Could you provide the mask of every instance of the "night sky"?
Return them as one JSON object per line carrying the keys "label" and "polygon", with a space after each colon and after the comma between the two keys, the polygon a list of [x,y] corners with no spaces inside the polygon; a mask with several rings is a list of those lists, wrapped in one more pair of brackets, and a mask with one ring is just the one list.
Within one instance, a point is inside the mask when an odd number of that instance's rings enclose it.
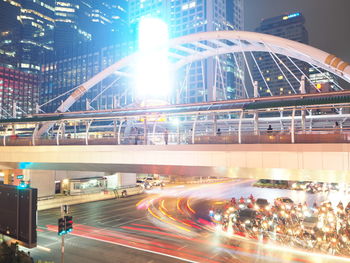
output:
{"label": "night sky", "polygon": [[339,57],[350,63],[350,0],[244,0],[245,16],[245,29],[248,31],[254,31],[258,26],[260,22],[263,18],[267,18],[279,15],[285,13],[301,12],[304,16],[306,20],[306,28],[309,34],[309,45],[316,47]]}

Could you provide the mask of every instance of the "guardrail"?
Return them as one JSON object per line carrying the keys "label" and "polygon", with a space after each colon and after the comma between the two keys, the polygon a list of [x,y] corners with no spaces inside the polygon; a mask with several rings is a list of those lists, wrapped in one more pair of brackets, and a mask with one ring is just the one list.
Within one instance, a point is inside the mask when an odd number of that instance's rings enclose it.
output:
{"label": "guardrail", "polygon": [[[179,134],[169,134],[168,144],[236,144],[240,143],[245,144],[275,144],[302,143],[350,143],[350,130],[326,129],[315,130],[306,132],[300,131],[296,131],[293,135],[289,132],[282,131],[260,132],[257,134],[253,132],[244,132],[240,136],[238,132],[224,133],[216,135],[200,134],[196,134],[192,141],[192,136],[187,134],[177,135]],[[57,140],[57,138],[49,139],[38,138],[34,140],[31,138],[25,138],[8,136],[0,138],[0,146],[48,146],[53,145],[57,146],[76,145],[118,145],[118,140],[115,138],[61,138]],[[165,145],[164,134],[156,134],[152,136],[147,136],[146,142],[143,135],[136,138],[131,136],[123,138],[120,142],[121,145]]]}

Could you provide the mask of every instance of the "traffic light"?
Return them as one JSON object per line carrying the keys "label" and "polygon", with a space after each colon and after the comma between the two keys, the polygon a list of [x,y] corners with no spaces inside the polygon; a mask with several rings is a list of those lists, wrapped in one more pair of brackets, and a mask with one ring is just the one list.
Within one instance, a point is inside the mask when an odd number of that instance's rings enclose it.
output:
{"label": "traffic light", "polygon": [[66,233],[68,233],[72,231],[73,229],[73,217],[71,216],[66,216],[64,217],[65,221],[65,229]]}
{"label": "traffic light", "polygon": [[65,219],[63,218],[59,218],[58,221],[58,235],[60,236],[66,234],[66,228]]}

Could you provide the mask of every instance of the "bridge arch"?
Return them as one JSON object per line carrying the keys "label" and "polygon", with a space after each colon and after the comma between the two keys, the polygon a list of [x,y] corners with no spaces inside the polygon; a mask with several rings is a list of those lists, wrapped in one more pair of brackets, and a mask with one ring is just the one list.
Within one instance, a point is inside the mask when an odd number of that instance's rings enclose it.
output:
{"label": "bridge arch", "polygon": [[[332,73],[350,83],[350,65],[334,55],[313,47],[294,41],[270,35],[253,32],[239,31],[214,31],[212,32],[205,32],[188,35],[173,39],[169,41],[169,56],[172,60],[171,68],[175,71],[187,64],[214,56],[225,54],[240,52],[271,52],[300,60],[321,68]],[[127,75],[123,70],[133,65],[140,53],[136,52],[118,61],[97,74],[93,77],[79,86],[57,109],[58,112],[65,112],[91,88],[98,83],[112,74]],[[37,132],[41,134],[47,130],[50,126],[45,125]]]}

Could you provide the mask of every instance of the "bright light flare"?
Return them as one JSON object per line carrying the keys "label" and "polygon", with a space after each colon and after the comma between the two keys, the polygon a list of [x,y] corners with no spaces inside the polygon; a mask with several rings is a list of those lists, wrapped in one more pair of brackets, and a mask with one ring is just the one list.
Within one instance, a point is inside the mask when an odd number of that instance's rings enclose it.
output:
{"label": "bright light flare", "polygon": [[136,69],[136,78],[135,82],[136,88],[135,90],[137,98],[143,101],[151,99],[160,99],[167,100],[170,92],[171,87],[170,72],[169,73],[170,67],[168,57],[168,41],[169,37],[168,32],[168,27],[166,23],[160,19],[156,18],[145,17],[140,20],[139,29],[139,50],[140,54],[138,58]]}

